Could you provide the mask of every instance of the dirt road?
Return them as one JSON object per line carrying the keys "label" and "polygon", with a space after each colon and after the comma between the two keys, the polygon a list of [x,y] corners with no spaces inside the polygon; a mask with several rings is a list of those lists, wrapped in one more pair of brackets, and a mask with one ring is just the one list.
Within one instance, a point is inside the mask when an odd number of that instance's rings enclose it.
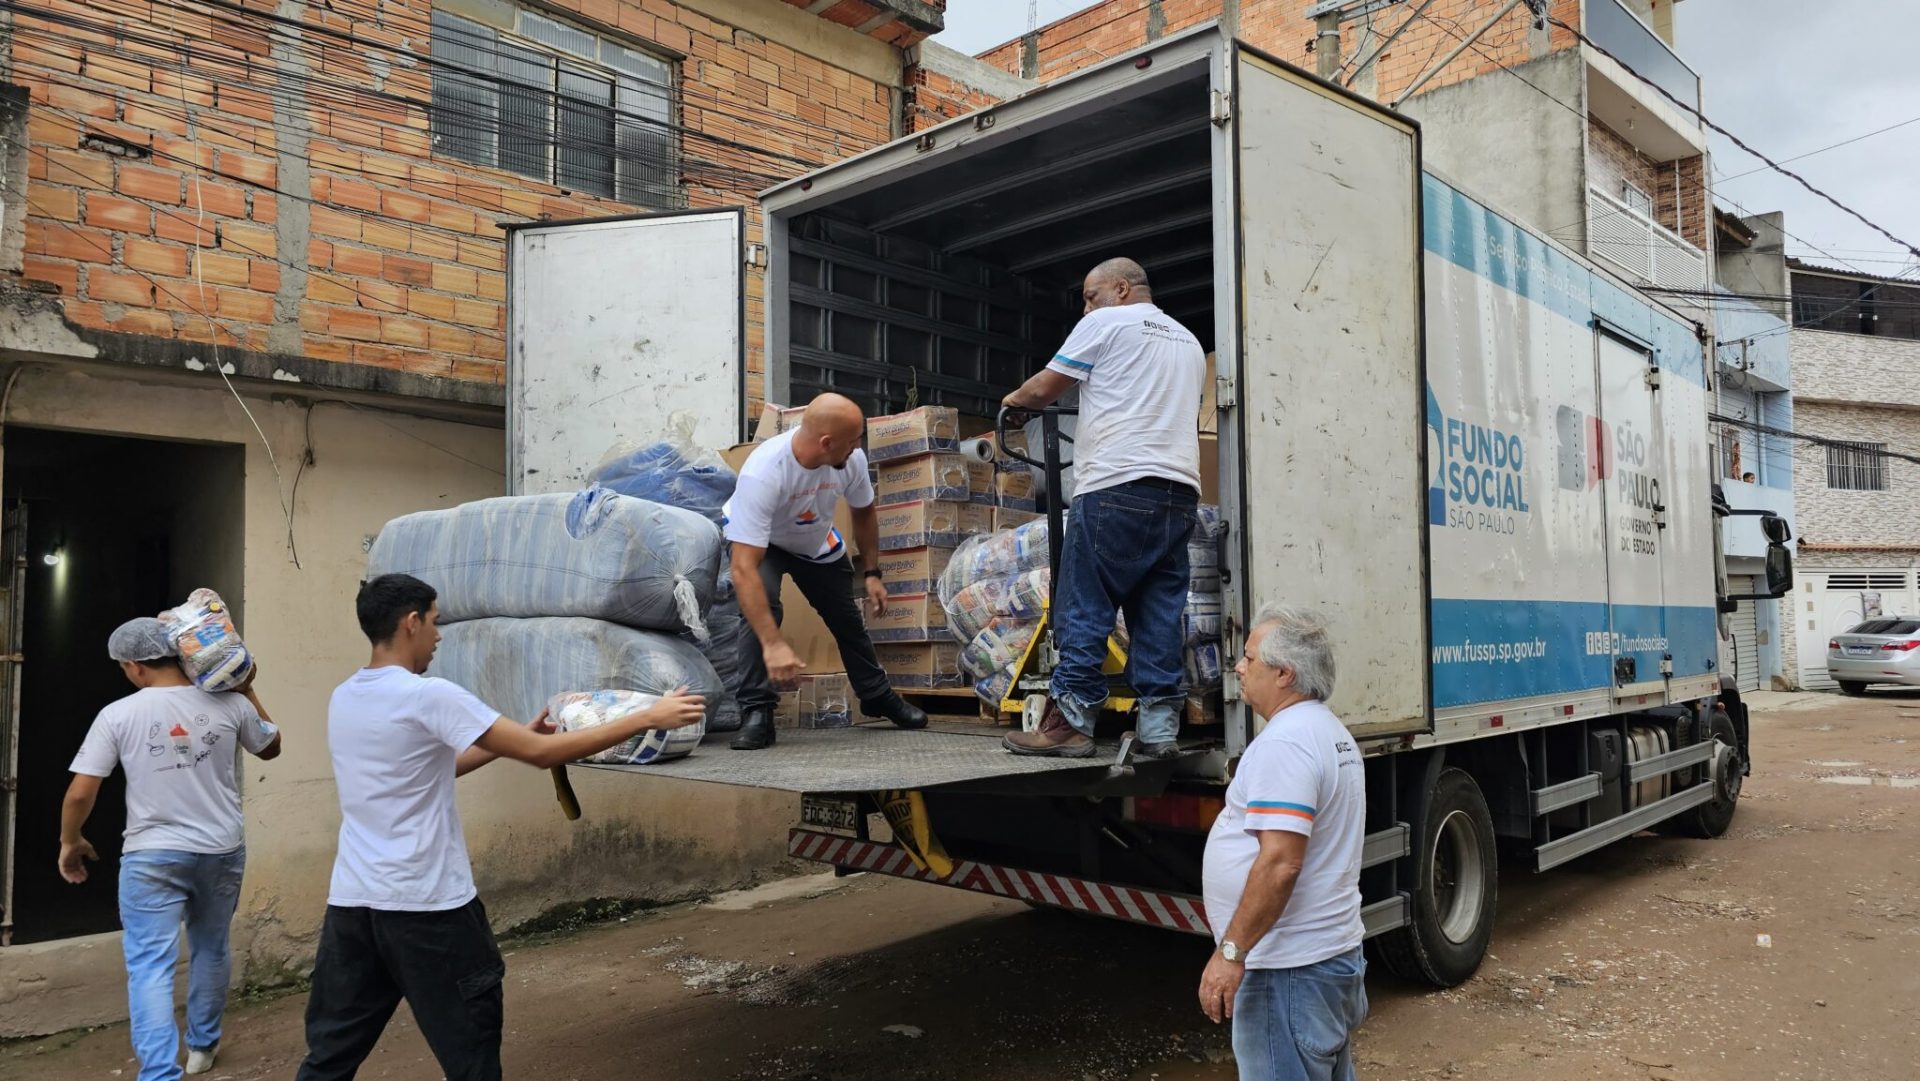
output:
{"label": "dirt road", "polygon": [[[1546,875],[1506,874],[1492,956],[1467,985],[1439,994],[1372,980],[1373,1015],[1359,1036],[1360,1075],[1370,1079],[1453,1077],[1507,1081],[1910,1078],[1920,1047],[1920,693],[1869,697],[1777,696],[1755,723],[1756,766],[1730,837],[1709,843],[1642,836]],[[1199,1016],[1192,991],[1208,945],[1182,936],[1041,912],[936,887],[895,881],[809,877],[717,903],[651,913],[556,940],[509,947],[507,1074],[546,1081],[892,1079],[1208,1079],[1234,1076],[1225,1033]],[[215,1081],[289,1077],[302,1052],[300,996],[235,1008]],[[0,1047],[0,1076],[62,1081],[134,1076],[124,1026]],[[403,1009],[362,1078],[429,1079],[439,1076]]]}

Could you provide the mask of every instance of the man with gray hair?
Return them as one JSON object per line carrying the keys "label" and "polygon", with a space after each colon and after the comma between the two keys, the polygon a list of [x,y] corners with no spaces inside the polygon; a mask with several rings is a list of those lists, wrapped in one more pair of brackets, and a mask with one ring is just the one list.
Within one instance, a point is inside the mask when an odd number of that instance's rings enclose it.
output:
{"label": "man with gray hair", "polygon": [[1242,1081],[1350,1081],[1354,1076],[1350,1035],[1366,1015],[1359,878],[1365,827],[1365,772],[1354,739],[1325,704],[1334,686],[1335,664],[1325,624],[1311,611],[1269,605],[1258,613],[1237,668],[1243,698],[1266,723],[1241,758],[1204,850],[1203,900],[1218,946],[1199,983],[1200,1006],[1213,1021],[1232,1020],[1235,1056]]}
{"label": "man with gray hair", "polygon": [[1109,695],[1104,663],[1117,612],[1124,612],[1130,638],[1126,677],[1139,703],[1138,752],[1152,758],[1173,757],[1184,700],[1181,620],[1190,578],[1187,543],[1196,521],[1200,485],[1197,417],[1205,378],[1205,353],[1196,337],[1154,304],[1145,269],[1132,259],[1114,258],[1095,266],[1083,283],[1084,316],[1047,366],[1002,401],[1009,409],[1034,410],[1048,406],[1079,384],[1080,403],[1073,455],[1075,482],[1050,616],[1059,659],[1050,683],[1051,705],[1037,731],[1008,734],[1002,744],[1015,754],[1080,758],[1094,754],[1095,721]]}
{"label": "man with gray hair", "polygon": [[105,779],[118,767],[125,772],[127,817],[119,870],[118,899],[129,988],[130,1036],[140,1067],[137,1081],[171,1081],[182,1076],[174,1014],[174,988],[180,930],[184,922],[191,958],[188,981],[186,1074],[210,1071],[217,1053],[230,978],[229,926],[237,906],[245,858],[243,820],[236,776],[237,746],[264,760],[278,756],[282,742],[253,689],[253,678],[239,691],[214,694],[197,689],[181,669],[169,628],[157,618],[139,618],[124,624],[111,634],[107,652],[138,691],[105,707],[94,721],[70,767],[74,775],[62,806],[58,872],[73,885],[87,881],[87,862],[99,858],[82,832]]}

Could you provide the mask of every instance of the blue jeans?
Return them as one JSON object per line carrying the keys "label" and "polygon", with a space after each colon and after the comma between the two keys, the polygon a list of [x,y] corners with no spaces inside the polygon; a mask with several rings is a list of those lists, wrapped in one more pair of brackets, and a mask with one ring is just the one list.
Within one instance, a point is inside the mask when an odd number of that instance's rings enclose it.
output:
{"label": "blue jeans", "polygon": [[1350,1035],[1367,1016],[1368,1002],[1364,985],[1365,961],[1359,947],[1323,962],[1292,969],[1248,969],[1235,997],[1233,1020],[1233,1047],[1241,1081],[1355,1081]]}
{"label": "blue jeans", "polygon": [[179,1061],[179,1035],[174,1022],[174,992],[180,929],[184,921],[190,953],[187,1010],[187,1040],[189,1048],[205,1050],[219,1043],[231,968],[229,929],[238,902],[245,859],[245,848],[218,855],[165,850],[141,850],[122,855],[119,878],[119,905],[128,975],[131,1041],[140,1065],[137,1081],[173,1081],[184,1076]]}
{"label": "blue jeans", "polygon": [[1145,743],[1175,740],[1184,698],[1183,632],[1181,622],[1190,582],[1187,542],[1196,522],[1197,492],[1184,486],[1171,491],[1150,483],[1133,482],[1076,496],[1066,528],[1052,620],[1060,660],[1051,678],[1051,695],[1072,727],[1091,737],[1100,708],[1108,697],[1108,681],[1102,670],[1117,611],[1124,612],[1130,640],[1126,678],[1140,705],[1136,736]]}

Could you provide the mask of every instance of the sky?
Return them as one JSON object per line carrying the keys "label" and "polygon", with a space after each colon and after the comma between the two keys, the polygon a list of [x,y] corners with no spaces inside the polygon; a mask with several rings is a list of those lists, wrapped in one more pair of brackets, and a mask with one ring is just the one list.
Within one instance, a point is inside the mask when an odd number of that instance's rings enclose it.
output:
{"label": "sky", "polygon": [[[1920,3],[1910,0],[1685,0],[1676,7],[1677,52],[1701,75],[1706,116],[1905,241],[1920,247],[1920,83]],[[1722,206],[1738,214],[1785,211],[1790,254],[1870,273],[1895,275],[1915,263],[1898,245],[1716,136],[1712,147],[1716,194]],[[941,44],[975,54],[1020,35],[1026,28],[1028,0],[949,0]],[[1041,26],[1088,6],[1075,0],[1037,0]],[[1833,150],[1824,147],[1909,121],[1913,122]]]}

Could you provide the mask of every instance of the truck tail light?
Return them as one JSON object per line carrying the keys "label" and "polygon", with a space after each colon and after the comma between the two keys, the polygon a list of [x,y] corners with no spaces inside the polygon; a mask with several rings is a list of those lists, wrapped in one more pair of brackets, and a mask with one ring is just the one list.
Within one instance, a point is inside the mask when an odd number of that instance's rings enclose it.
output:
{"label": "truck tail light", "polygon": [[1899,642],[1890,642],[1882,645],[1881,650],[1889,652],[1902,652],[1920,648],[1920,640],[1910,640]]}
{"label": "truck tail light", "polygon": [[1148,825],[1171,829],[1205,833],[1210,830],[1214,821],[1224,808],[1224,799],[1178,793],[1171,793],[1157,797],[1136,797],[1126,801],[1125,812],[1128,819],[1142,825]]}

